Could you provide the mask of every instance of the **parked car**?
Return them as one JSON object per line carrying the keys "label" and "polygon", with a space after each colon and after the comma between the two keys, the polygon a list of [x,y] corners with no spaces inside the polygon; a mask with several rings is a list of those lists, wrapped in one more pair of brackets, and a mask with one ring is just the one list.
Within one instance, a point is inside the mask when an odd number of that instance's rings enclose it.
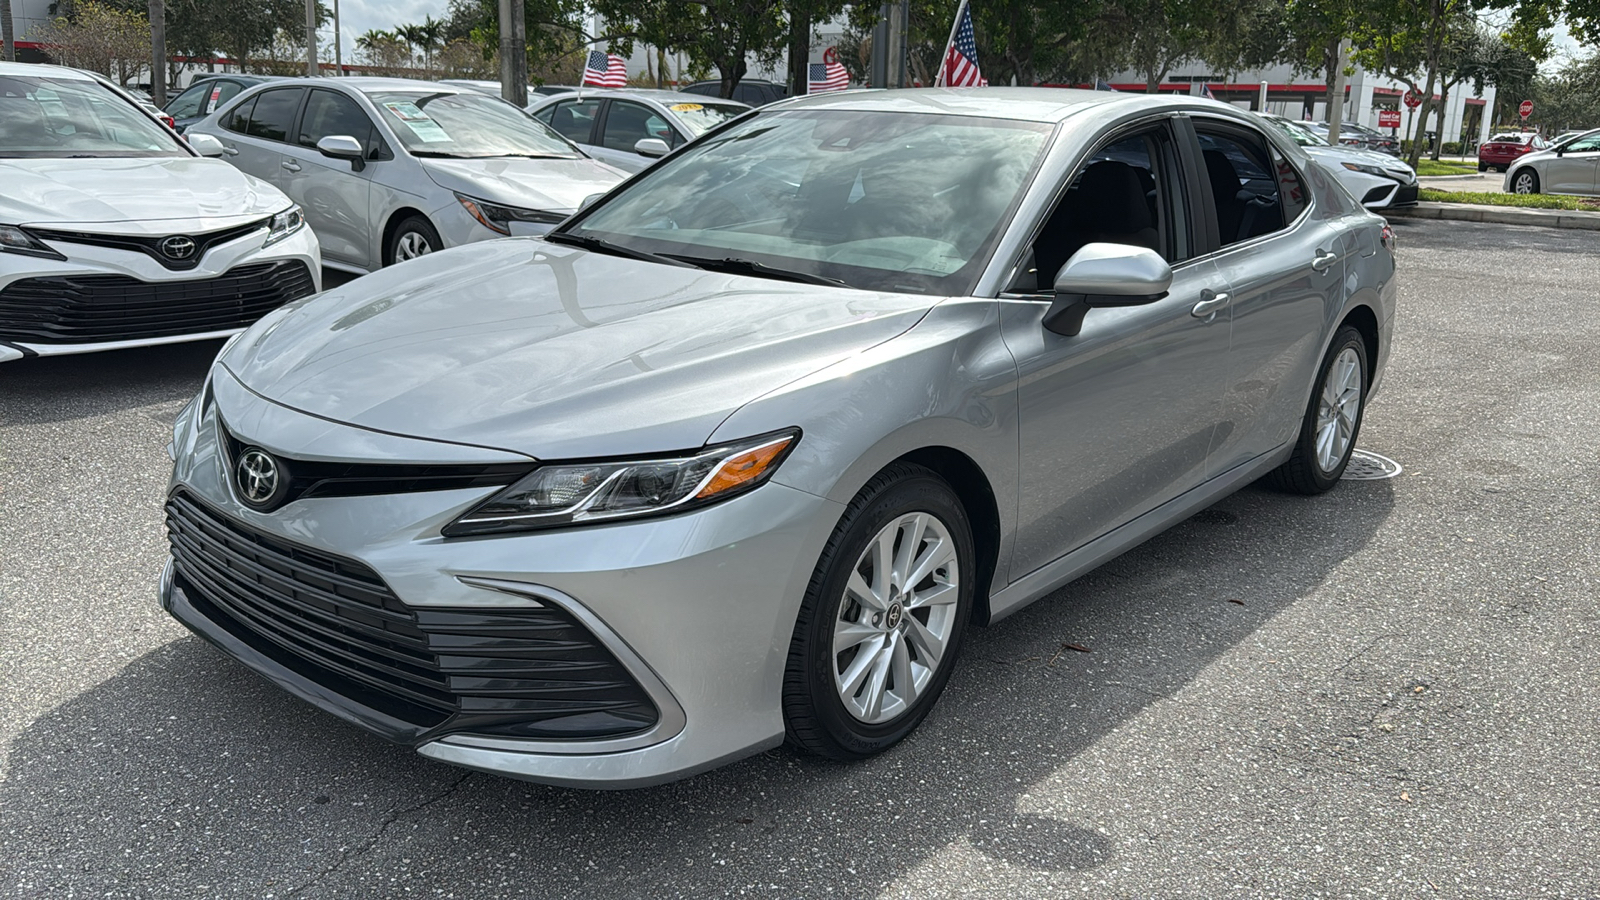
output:
{"label": "parked car", "polygon": [[545,232],[578,208],[585,198],[604,192],[622,180],[623,172],[591,159],[559,135],[510,104],[471,89],[403,79],[348,77],[315,81],[293,80],[254,87],[189,129],[219,139],[232,163],[277,185],[305,209],[308,222],[322,241],[325,265],[359,273],[471,241]]}
{"label": "parked car", "polygon": [[1483,172],[1492,169],[1504,172],[1508,172],[1511,165],[1523,155],[1545,149],[1550,145],[1534,132],[1508,132],[1494,135],[1490,141],[1480,145],[1478,152],[1478,171]]}
{"label": "parked car", "polygon": [[[461,79],[442,79],[437,83],[461,87],[467,87],[492,96],[499,97],[502,93],[500,81]],[[530,98],[534,95],[552,95],[577,90],[575,87],[559,85],[530,85],[527,89]]]}
{"label": "parked car", "polygon": [[193,147],[150,118],[131,96],[76,70],[44,65],[0,62],[0,243],[0,361],[213,338],[234,334],[274,308],[320,290],[319,246],[296,207],[274,187],[204,154],[221,156],[222,147],[202,141]]}
{"label": "parked car", "polygon": [[[1371,149],[1369,137],[1342,125],[1338,144],[1358,149]],[[1301,127],[1317,136],[1326,144],[1333,143],[1328,140],[1330,132],[1327,122],[1320,122],[1304,120],[1296,122]]]}
{"label": "parked car", "polygon": [[1524,194],[1535,193],[1600,196],[1600,130],[1593,130],[1540,150],[1522,155],[1513,162],[1506,174],[1504,188],[1507,192]]}
{"label": "parked car", "polygon": [[352,282],[262,323],[226,348],[174,428],[175,467],[167,502],[172,558],[161,580],[160,601],[177,619],[295,696],[439,761],[565,786],[634,787],[682,777],[788,741],[824,756],[854,760],[888,750],[922,721],[946,685],[970,626],[994,623],[1259,477],[1306,495],[1332,489],[1346,466],[1389,353],[1397,288],[1390,232],[1280,132],[1246,113],[1194,97],[1028,88],[819,94],[753,112],[636,176],[542,238],[467,245]]}
{"label": "parked car", "polygon": [[1580,135],[1589,133],[1584,130],[1569,130],[1559,134],[1550,140],[1551,146],[1556,146]]}
{"label": "parked car", "polygon": [[676,91],[606,89],[569,93],[541,98],[528,106],[529,112],[593,156],[630,173],[640,171],[684,143],[750,109],[748,105],[732,101],[710,100],[697,96],[687,97]]}
{"label": "parked car", "polygon": [[190,126],[206,117],[249,87],[272,80],[282,80],[274,76],[240,75],[227,74],[202,76],[195,79],[188,88],[168,102],[164,112],[174,120],[173,127],[181,134]]}
{"label": "parked car", "polygon": [[[742,79],[735,87],[732,100],[754,107],[758,107],[787,98],[789,94],[787,86],[776,82],[754,79]],[[721,80],[711,80],[692,83],[682,88],[682,92],[697,94],[713,98],[721,98]]]}
{"label": "parked car", "polygon": [[1358,135],[1364,139],[1363,149],[1367,149],[1397,157],[1401,155],[1399,140],[1376,129],[1353,123],[1344,123],[1341,127],[1341,132],[1347,129],[1354,135]]}
{"label": "parked car", "polygon": [[1303,149],[1306,154],[1320,163],[1363,205],[1370,209],[1382,209],[1415,205],[1418,199],[1419,187],[1415,171],[1404,161],[1384,154],[1347,145],[1331,146],[1320,136],[1300,122],[1269,114],[1260,114],[1261,118],[1275,126]]}

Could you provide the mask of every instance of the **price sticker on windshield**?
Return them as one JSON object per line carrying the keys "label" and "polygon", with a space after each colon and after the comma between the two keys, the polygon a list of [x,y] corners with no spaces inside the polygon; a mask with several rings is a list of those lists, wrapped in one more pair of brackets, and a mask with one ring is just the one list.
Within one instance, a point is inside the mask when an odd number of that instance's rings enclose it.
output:
{"label": "price sticker on windshield", "polygon": [[704,109],[703,105],[694,103],[680,103],[668,107],[675,112],[689,112],[698,111]]}
{"label": "price sticker on windshield", "polygon": [[414,103],[407,101],[388,101],[382,105],[410,129],[418,139],[426,143],[449,142],[453,140],[443,128]]}

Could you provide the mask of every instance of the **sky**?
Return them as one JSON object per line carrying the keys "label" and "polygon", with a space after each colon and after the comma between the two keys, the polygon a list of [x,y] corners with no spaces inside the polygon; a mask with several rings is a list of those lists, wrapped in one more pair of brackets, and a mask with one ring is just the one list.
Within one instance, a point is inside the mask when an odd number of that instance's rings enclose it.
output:
{"label": "sky", "polygon": [[[353,52],[355,38],[369,30],[389,30],[400,24],[417,23],[430,16],[440,20],[448,14],[448,0],[338,0],[343,49],[347,57]],[[326,30],[325,37],[331,39],[331,27]],[[333,0],[323,0],[331,7]]]}

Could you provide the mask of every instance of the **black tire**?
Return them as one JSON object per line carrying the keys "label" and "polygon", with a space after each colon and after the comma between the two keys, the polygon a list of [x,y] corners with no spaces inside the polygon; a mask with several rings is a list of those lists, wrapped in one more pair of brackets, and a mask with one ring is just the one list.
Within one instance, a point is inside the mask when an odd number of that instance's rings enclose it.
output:
{"label": "black tire", "polygon": [[[970,522],[956,495],[939,475],[921,466],[898,462],[872,478],[849,504],[824,549],[809,584],[794,629],[783,685],[782,700],[788,742],[793,746],[836,760],[863,759],[887,750],[917,727],[938,699],[957,661],[965,631],[971,617],[977,571]],[[834,682],[833,630],[845,600],[845,583],[870,542],[896,518],[914,512],[930,513],[945,526],[955,546],[959,580],[953,626],[944,651],[927,685],[904,712],[882,723],[870,724],[849,713]]]}
{"label": "black tire", "polygon": [[1482,163],[1478,163],[1478,171],[1481,173],[1486,171],[1489,169],[1489,165]]}
{"label": "black tire", "polygon": [[[1516,180],[1521,180],[1525,175],[1531,181],[1531,189],[1526,193],[1533,194],[1538,194],[1540,191],[1540,186],[1538,174],[1533,168],[1529,167],[1519,171]],[[1512,193],[1518,193],[1515,182],[1512,185]]]}
{"label": "black tire", "polygon": [[[1356,445],[1364,416],[1366,396],[1371,382],[1370,366],[1365,339],[1356,328],[1346,325],[1338,331],[1319,369],[1293,453],[1287,461],[1268,475],[1269,484],[1283,491],[1307,495],[1322,494],[1337,484]],[[1353,349],[1359,362],[1360,388],[1360,402],[1347,447],[1332,469],[1325,470],[1319,462],[1316,445],[1319,398],[1336,359],[1348,349]]]}
{"label": "black tire", "polygon": [[384,265],[392,265],[401,260],[401,245],[411,235],[427,244],[427,253],[436,252],[443,249],[442,240],[434,227],[425,217],[418,215],[411,215],[399,222],[390,234],[384,248]]}

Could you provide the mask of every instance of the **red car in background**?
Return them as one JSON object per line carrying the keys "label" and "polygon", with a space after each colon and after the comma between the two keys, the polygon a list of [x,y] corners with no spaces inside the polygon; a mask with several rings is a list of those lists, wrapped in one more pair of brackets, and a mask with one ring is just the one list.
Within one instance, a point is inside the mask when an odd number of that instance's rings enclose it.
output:
{"label": "red car in background", "polygon": [[1491,169],[1503,172],[1507,171],[1512,163],[1524,154],[1538,150],[1545,149],[1551,145],[1532,131],[1521,133],[1504,133],[1496,135],[1479,147],[1478,156],[1478,170],[1482,172]]}

